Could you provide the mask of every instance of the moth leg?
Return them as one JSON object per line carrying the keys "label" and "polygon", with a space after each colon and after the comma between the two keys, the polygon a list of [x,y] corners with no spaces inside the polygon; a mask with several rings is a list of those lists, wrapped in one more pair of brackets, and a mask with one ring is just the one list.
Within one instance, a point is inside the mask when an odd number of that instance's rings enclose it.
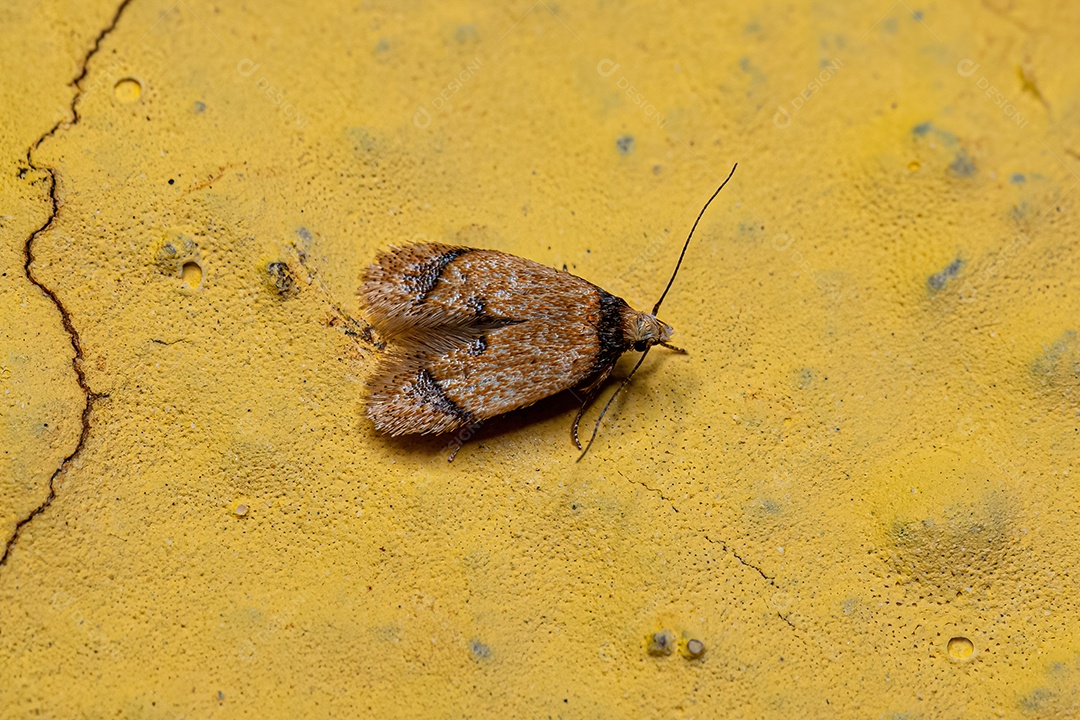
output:
{"label": "moth leg", "polygon": [[447,462],[452,462],[461,448],[475,433],[482,425],[484,421],[475,421],[456,434],[453,440],[449,446],[451,448],[449,456],[447,458]]}
{"label": "moth leg", "polygon": [[682,348],[675,346],[665,342],[664,342],[658,344],[669,349],[679,354],[688,354],[686,350]]}
{"label": "moth leg", "polygon": [[588,407],[596,397],[602,384],[606,381],[614,367],[614,363],[600,372],[594,380],[580,390],[585,397],[573,422],[571,430],[572,441],[580,451],[582,447],[579,439],[578,430],[581,419],[584,413]]}
{"label": "moth leg", "polygon": [[579,451],[582,447],[579,439],[578,430],[580,421],[587,407],[593,398],[589,397],[584,402],[580,408],[573,422],[571,432],[572,440]]}

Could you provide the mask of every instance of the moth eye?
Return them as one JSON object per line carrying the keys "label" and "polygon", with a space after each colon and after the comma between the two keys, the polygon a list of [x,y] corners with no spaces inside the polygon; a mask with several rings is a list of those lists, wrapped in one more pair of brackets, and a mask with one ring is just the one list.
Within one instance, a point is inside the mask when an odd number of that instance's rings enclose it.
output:
{"label": "moth eye", "polygon": [[635,351],[640,352],[644,352],[648,347],[647,341],[643,340],[639,340],[634,343],[633,347]]}

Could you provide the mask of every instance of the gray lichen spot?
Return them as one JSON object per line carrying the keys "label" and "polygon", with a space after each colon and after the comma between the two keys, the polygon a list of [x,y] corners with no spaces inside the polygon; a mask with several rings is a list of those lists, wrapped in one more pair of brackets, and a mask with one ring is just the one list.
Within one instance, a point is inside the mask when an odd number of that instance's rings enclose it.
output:
{"label": "gray lichen spot", "polygon": [[965,149],[961,149],[957,154],[947,170],[954,175],[960,177],[969,177],[975,174],[976,168],[974,161]]}
{"label": "gray lichen spot", "polygon": [[1031,368],[1032,373],[1041,384],[1048,387],[1080,387],[1080,335],[1074,330],[1067,330],[1043,351],[1042,355],[1033,362]]}
{"label": "gray lichen spot", "polygon": [[1028,712],[1039,712],[1045,709],[1046,705],[1054,698],[1054,693],[1050,690],[1044,687],[1038,687],[1019,699],[1019,704],[1022,709]]}
{"label": "gray lichen spot", "polygon": [[177,230],[166,230],[158,244],[155,256],[155,264],[162,273],[171,277],[180,277],[185,264],[199,261],[199,249],[194,239]]}
{"label": "gray lichen spot", "polygon": [[930,291],[935,292],[941,291],[945,287],[949,280],[959,274],[965,262],[958,257],[942,270],[929,276],[927,280],[927,285]]}
{"label": "gray lichen spot", "polygon": [[932,123],[929,121],[915,125],[912,129],[912,133],[917,136],[921,136],[925,135],[930,132],[933,127]]}
{"label": "gray lichen spot", "polygon": [[962,594],[984,592],[1009,565],[1014,548],[1011,514],[1000,497],[990,495],[940,509],[934,516],[919,520],[898,520],[891,529],[893,547],[889,563],[896,574],[906,583],[919,585],[919,592],[932,601],[949,602]]}
{"label": "gray lichen spot", "polygon": [[628,155],[634,151],[635,143],[633,136],[625,135],[627,136],[622,136],[617,139],[616,144],[618,150],[621,155]]}
{"label": "gray lichen spot", "polygon": [[[911,133],[916,137],[924,137],[933,134],[942,145],[950,148],[957,147],[959,143],[958,139],[954,133],[940,128],[936,126],[930,121],[926,121],[913,126]],[[967,154],[961,148],[960,153]]]}
{"label": "gray lichen spot", "polygon": [[477,639],[473,638],[470,644],[470,651],[475,660],[486,660],[490,658],[492,654],[491,647]]}
{"label": "gray lichen spot", "polygon": [[460,44],[475,43],[479,41],[479,34],[476,25],[472,24],[462,24],[455,29],[454,38],[456,42]]}
{"label": "gray lichen spot", "polygon": [[768,515],[778,515],[783,511],[783,507],[780,502],[772,498],[766,497],[762,497],[756,503],[762,512]]}

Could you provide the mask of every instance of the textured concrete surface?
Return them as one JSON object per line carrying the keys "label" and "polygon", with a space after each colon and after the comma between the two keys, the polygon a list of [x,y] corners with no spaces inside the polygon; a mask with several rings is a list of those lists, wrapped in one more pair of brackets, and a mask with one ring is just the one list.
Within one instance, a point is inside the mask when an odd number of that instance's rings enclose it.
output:
{"label": "textured concrete surface", "polygon": [[[0,203],[0,717],[617,717],[1066,718],[1080,713],[1077,458],[1080,454],[1080,254],[1077,244],[1080,85],[1073,54],[1079,12],[1071,2],[799,5],[469,3],[260,4],[131,0],[3,5]],[[574,400],[560,397],[486,427],[448,466],[444,441],[379,438],[362,417],[361,389],[373,356],[355,298],[360,271],[387,244],[440,238],[504,250],[574,272],[647,309],[661,290],[696,211],[735,160],[741,169],[708,214],[662,313],[688,357],[655,351],[607,419],[592,453],[580,464],[568,438]]]}

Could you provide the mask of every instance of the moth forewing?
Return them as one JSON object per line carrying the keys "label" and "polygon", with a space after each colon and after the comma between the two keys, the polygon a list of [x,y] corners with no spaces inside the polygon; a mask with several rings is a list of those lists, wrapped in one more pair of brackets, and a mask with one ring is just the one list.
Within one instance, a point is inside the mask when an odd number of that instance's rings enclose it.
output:
{"label": "moth forewing", "polygon": [[369,380],[368,414],[378,429],[392,434],[448,432],[530,404],[563,390],[580,386],[608,363],[599,345],[601,338],[620,334],[614,323],[622,320],[613,297],[578,277],[506,253],[428,243],[392,249],[380,255],[366,273],[360,290],[370,321],[392,344]]}

